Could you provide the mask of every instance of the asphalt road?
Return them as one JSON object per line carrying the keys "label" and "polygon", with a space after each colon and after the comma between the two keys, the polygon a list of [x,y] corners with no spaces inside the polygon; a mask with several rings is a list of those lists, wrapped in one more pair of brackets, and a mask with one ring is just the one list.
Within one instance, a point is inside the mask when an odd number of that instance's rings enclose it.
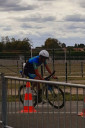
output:
{"label": "asphalt road", "polygon": [[[20,112],[23,108],[23,106],[19,103],[18,102],[14,103],[8,103],[7,106],[8,106],[7,109],[8,113],[7,111],[7,125],[8,125],[14,128],[85,128],[85,118],[83,117],[78,116],[78,112],[79,113],[81,112],[83,107],[83,103],[79,101],[80,102],[75,102],[71,101],[73,102],[66,102],[65,107],[59,110],[55,109],[47,104],[44,104],[43,106],[40,104],[34,108],[38,111],[35,113],[20,113]],[[1,112],[0,113],[0,118],[1,116]],[[1,124],[0,123],[0,128],[1,128]],[[0,109],[1,110],[1,107]]]}

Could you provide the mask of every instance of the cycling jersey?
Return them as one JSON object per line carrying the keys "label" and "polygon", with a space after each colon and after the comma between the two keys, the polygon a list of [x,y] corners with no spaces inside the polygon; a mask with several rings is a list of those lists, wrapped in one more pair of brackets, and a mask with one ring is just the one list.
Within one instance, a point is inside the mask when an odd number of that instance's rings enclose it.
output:
{"label": "cycling jersey", "polygon": [[32,64],[34,69],[37,69],[38,67],[39,66],[43,63],[39,62],[39,56],[37,56],[32,58],[31,58],[28,60],[30,64]]}
{"label": "cycling jersey", "polygon": [[[39,57],[41,56],[36,56],[31,58],[27,61],[27,62],[24,69],[24,73],[25,75],[30,77],[31,78],[35,78],[36,77],[35,70],[39,68],[38,67],[43,63],[39,61]],[[44,65],[46,65],[47,64],[45,60]]]}

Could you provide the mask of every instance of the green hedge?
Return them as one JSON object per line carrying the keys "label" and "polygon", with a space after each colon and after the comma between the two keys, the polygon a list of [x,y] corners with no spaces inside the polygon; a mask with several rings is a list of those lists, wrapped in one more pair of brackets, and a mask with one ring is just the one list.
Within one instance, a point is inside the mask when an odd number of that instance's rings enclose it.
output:
{"label": "green hedge", "polygon": [[[27,58],[31,56],[30,50],[28,53],[20,52],[5,52],[7,53],[3,52],[5,53],[1,52],[0,53],[0,59],[5,59],[10,58],[14,59],[12,58],[16,59],[14,58],[20,58],[20,56],[25,56],[23,57]],[[67,51],[66,54],[67,61],[68,60],[80,60],[78,59],[82,60],[83,59],[84,61],[85,57],[85,52],[83,51],[84,52],[78,51],[79,52],[71,51],[72,52]],[[61,51],[54,51],[54,58],[57,60],[62,60],[63,59],[64,61],[65,57],[65,52]],[[39,55],[37,54],[40,52],[36,51],[37,52],[33,51],[32,53],[33,56]],[[53,57],[53,52],[51,51],[52,52],[49,51],[51,57]]]}

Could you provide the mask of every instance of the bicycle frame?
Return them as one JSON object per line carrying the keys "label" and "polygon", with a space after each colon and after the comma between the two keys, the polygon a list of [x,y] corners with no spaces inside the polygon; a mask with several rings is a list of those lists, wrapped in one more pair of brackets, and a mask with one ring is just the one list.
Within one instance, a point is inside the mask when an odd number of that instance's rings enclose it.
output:
{"label": "bicycle frame", "polygon": [[[58,86],[54,85],[55,86],[52,85],[44,84],[44,87],[42,84],[42,89],[41,87],[39,91],[38,85],[34,88],[36,89],[32,88],[34,91],[35,93],[36,91],[36,97],[34,94],[34,106],[37,106],[35,105],[44,101],[43,96],[44,94],[46,98],[46,99],[49,103],[50,105],[58,109],[59,107],[59,109],[63,107],[64,105],[64,93],[63,92]],[[58,98],[58,94],[61,98],[62,96],[61,105],[58,106],[58,104],[54,104],[53,100],[54,100],[56,102],[60,102],[58,101],[60,100],[56,101],[56,98],[57,96]],[[49,81],[52,76],[53,76],[55,72],[55,70],[52,74],[45,78],[45,80],[48,80]],[[22,85],[20,88],[22,88],[18,90],[22,91],[20,90],[24,88],[22,87],[27,87]],[[52,98],[50,100],[49,96],[51,95]],[[19,96],[21,99],[21,94],[19,91],[20,96]],[[23,103],[21,100],[20,101]],[[55,100],[54,99],[53,98],[55,98]]]}

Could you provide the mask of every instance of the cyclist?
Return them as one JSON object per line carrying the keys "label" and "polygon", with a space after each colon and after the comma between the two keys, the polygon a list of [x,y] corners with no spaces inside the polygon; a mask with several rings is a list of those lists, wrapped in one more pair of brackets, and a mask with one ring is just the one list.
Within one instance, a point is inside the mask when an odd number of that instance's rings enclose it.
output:
{"label": "cyclist", "polygon": [[[49,73],[51,74],[52,73],[46,61],[49,57],[49,55],[48,51],[44,50],[41,50],[39,53],[39,55],[31,58],[28,60],[24,68],[24,74],[30,78],[33,79],[45,80],[44,79],[41,75],[38,70],[38,68],[43,62],[44,64],[44,65]],[[54,76],[53,76],[54,79],[58,78]]]}
{"label": "cyclist", "polygon": [[[52,73],[46,61],[49,57],[49,55],[48,51],[44,50],[41,50],[39,53],[39,55],[34,57],[30,58],[25,65],[24,70],[24,74],[30,78],[31,79],[35,79],[44,80],[44,79],[41,75],[38,70],[38,67],[43,63],[45,66],[47,70],[51,75]],[[38,102],[41,102],[42,97],[41,99],[42,89],[40,89],[40,85],[38,82],[38,98],[39,96]],[[55,76],[52,77],[55,79],[57,79],[57,77]],[[37,85],[36,84],[35,82],[33,87]],[[36,98],[37,100],[37,97]]]}

